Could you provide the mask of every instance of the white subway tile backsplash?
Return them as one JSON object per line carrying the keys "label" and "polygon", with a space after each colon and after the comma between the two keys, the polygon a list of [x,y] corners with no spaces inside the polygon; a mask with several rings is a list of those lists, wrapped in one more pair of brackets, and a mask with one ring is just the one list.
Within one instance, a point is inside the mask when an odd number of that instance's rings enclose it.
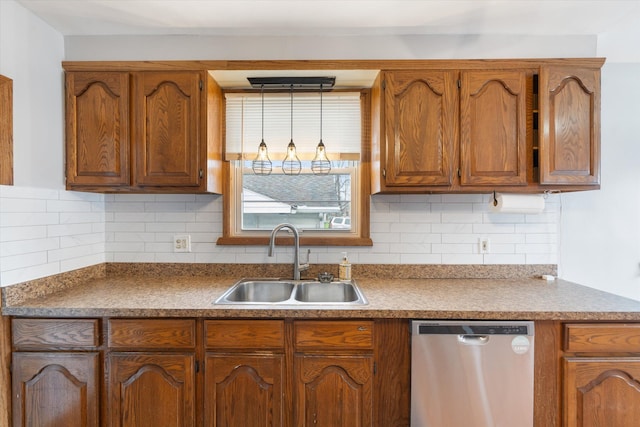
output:
{"label": "white subway tile backsplash", "polygon": [[442,254],[442,259],[441,263],[449,265],[466,264],[483,264],[483,255],[469,254]]}
{"label": "white subway tile backsplash", "polygon": [[5,212],[33,213],[38,212],[47,212],[47,202],[44,200],[28,199],[12,198],[2,199],[2,211]]}
{"label": "white subway tile backsplash", "polygon": [[442,254],[418,253],[402,253],[400,258],[402,264],[442,264]]}
{"label": "white subway tile backsplash", "polygon": [[11,256],[25,254],[45,252],[49,250],[60,248],[60,239],[57,237],[50,237],[52,238],[32,239],[22,239],[3,243],[3,256]]}
{"label": "white subway tile backsplash", "polygon": [[24,239],[32,239],[43,238],[47,236],[48,227],[43,225],[44,226],[32,226],[26,227],[22,226],[8,227],[0,227],[0,242],[9,242]]}
{"label": "white subway tile backsplash", "polygon": [[520,264],[526,264],[526,256],[519,254],[485,254],[483,257],[484,264]]}
{"label": "white subway tile backsplash", "polygon": [[50,225],[59,224],[59,213],[37,213],[22,212],[20,213],[0,213],[0,224],[10,224],[13,226],[29,226]]}
{"label": "white subway tile backsplash", "polygon": [[[215,195],[119,194],[99,194],[19,188],[0,186],[0,285],[6,285],[39,277],[41,273],[53,274],[102,262],[290,263],[292,259],[292,248],[277,248],[276,258],[266,257],[267,246],[216,246],[216,239],[222,235],[223,197]],[[557,196],[548,196],[544,213],[539,215],[489,213],[489,195],[431,195],[376,195],[371,198],[371,235],[374,246],[349,248],[313,247],[311,257],[311,263],[338,264],[342,250],[348,251],[352,263],[394,264],[514,264],[557,263],[558,226],[561,212]],[[190,234],[192,253],[174,253],[172,245],[173,234]],[[479,238],[490,238],[491,248],[488,254],[479,253]]]}

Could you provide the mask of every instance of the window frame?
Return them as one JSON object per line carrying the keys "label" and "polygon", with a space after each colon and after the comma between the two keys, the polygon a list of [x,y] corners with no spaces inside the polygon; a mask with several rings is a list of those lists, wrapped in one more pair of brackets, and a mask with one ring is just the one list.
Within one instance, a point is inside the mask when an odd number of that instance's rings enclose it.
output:
{"label": "window frame", "polygon": [[[300,233],[300,244],[307,246],[373,246],[370,233],[371,157],[371,90],[368,88],[352,89],[361,93],[361,150],[358,171],[356,196],[358,200],[351,201],[358,204],[357,215],[358,225],[354,233],[337,233],[327,232],[321,235],[316,232],[306,232]],[[218,238],[217,245],[268,245],[270,237],[270,231],[254,231],[236,234],[236,212],[235,207],[239,202],[240,194],[234,193],[234,173],[238,168],[233,167],[229,161],[223,161],[223,174],[224,178],[223,195],[223,221],[222,236]],[[288,245],[293,243],[293,237],[281,237],[277,239]],[[223,105],[223,118],[226,113],[226,109]],[[223,133],[226,132],[223,125]]]}

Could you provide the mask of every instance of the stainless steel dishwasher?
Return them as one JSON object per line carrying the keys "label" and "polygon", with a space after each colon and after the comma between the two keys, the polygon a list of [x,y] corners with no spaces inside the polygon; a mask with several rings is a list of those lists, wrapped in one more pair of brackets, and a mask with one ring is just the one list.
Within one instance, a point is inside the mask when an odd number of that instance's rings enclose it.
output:
{"label": "stainless steel dishwasher", "polygon": [[534,323],[527,321],[499,322],[493,321],[475,321],[471,322],[414,320],[412,325],[411,396],[411,427],[533,427],[534,388]]}

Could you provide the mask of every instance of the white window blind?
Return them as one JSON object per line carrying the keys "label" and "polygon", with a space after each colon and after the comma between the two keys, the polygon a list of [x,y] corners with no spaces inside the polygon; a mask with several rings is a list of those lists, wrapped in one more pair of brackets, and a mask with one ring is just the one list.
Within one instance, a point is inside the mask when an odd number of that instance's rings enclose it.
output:
{"label": "white window blind", "polygon": [[[291,118],[291,93],[264,93],[264,137],[271,161],[283,158],[292,135],[300,160],[311,160],[320,139],[320,93],[293,93],[293,123]],[[361,109],[359,92],[325,92],[322,97],[322,138],[329,160],[359,160],[361,147]],[[226,93],[226,139],[225,160],[252,160],[256,155],[258,147],[262,139],[262,106],[260,93]]]}

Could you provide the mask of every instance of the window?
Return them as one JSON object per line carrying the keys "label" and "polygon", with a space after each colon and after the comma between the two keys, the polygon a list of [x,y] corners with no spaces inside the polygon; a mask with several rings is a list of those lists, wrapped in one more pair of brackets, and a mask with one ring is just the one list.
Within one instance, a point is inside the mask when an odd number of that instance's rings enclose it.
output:
{"label": "window", "polygon": [[[264,93],[264,114],[260,93],[226,93],[226,140],[225,160],[229,161],[228,197],[225,197],[225,224],[223,235],[217,244],[265,244],[272,229],[280,223],[291,223],[301,231],[301,238],[304,244],[333,245],[370,245],[369,232],[369,191],[368,176],[363,170],[364,161],[362,146],[369,131],[362,126],[368,110],[368,92],[349,92],[336,91],[323,93],[322,114],[322,138],[332,169],[327,175],[314,175],[311,170],[311,162],[321,135],[320,122],[320,98],[318,92],[294,92],[292,110],[290,93]],[[303,168],[299,175],[285,175],[281,169],[288,143],[292,138]],[[252,168],[263,133],[273,171],[268,175],[256,175]]]}

